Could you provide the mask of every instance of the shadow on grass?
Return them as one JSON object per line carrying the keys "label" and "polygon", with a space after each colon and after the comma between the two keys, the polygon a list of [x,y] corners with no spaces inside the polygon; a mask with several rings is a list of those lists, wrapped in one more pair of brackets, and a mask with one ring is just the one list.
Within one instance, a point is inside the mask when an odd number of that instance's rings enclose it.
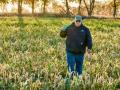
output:
{"label": "shadow on grass", "polygon": [[24,24],[23,17],[22,16],[18,16],[18,20],[19,30],[22,31],[24,30],[25,25]]}

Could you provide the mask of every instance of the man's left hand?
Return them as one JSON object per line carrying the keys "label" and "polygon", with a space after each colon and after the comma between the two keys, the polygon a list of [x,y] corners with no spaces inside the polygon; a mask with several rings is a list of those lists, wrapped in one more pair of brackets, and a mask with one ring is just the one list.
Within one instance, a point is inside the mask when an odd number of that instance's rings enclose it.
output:
{"label": "man's left hand", "polygon": [[92,53],[90,49],[87,49],[88,55],[88,59],[91,60],[92,58]]}

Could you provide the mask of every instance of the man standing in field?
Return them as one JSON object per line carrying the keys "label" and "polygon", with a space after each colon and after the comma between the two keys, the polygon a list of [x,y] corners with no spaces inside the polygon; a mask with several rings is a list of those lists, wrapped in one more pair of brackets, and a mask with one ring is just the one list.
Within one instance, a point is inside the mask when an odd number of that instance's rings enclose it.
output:
{"label": "man standing in field", "polygon": [[[67,26],[66,26],[61,30],[60,35],[63,38],[67,37],[66,38],[66,51],[67,57],[68,71],[69,71],[71,75],[71,79],[72,78],[76,70],[77,75],[81,75],[82,74],[82,70],[84,58],[84,55],[87,50],[89,58],[90,60],[91,56],[92,42],[92,40],[91,34],[89,30],[89,29],[82,24],[82,17],[78,15],[74,17],[76,18],[75,19],[74,22]],[[74,69],[75,66],[75,71]]]}

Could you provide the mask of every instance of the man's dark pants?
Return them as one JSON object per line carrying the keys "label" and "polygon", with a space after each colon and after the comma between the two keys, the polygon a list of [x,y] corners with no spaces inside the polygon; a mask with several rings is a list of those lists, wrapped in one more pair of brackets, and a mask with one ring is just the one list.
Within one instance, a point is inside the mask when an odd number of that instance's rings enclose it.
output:
{"label": "man's dark pants", "polygon": [[80,75],[82,74],[83,64],[84,58],[84,54],[74,54],[70,52],[66,51],[67,55],[67,61],[68,67],[68,71],[72,73],[76,71],[77,74]]}

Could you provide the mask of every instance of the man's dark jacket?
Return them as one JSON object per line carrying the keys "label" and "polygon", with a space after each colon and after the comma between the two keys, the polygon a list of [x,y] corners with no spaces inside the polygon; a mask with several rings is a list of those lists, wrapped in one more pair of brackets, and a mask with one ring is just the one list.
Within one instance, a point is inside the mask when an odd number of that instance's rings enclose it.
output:
{"label": "man's dark jacket", "polygon": [[72,24],[61,30],[60,35],[63,39],[64,38],[66,37],[66,50],[69,52],[76,54],[84,54],[86,50],[86,47],[88,47],[88,49],[92,49],[92,39],[91,34],[88,28],[83,25],[83,23],[80,27],[76,27],[74,23],[72,23]]}

